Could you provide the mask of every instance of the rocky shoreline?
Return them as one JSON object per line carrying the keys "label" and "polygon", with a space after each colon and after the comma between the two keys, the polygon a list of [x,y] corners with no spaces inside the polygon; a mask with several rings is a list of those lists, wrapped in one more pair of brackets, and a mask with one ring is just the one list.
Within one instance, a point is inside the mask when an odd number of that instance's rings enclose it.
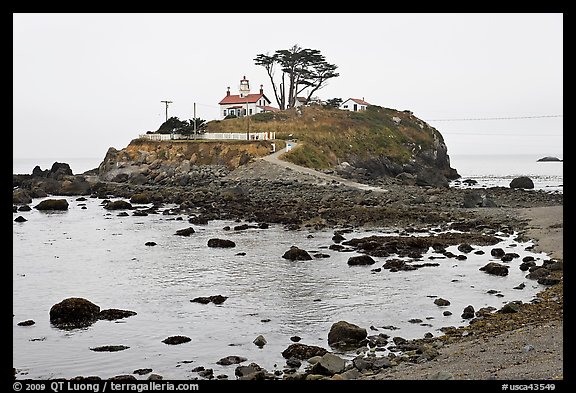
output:
{"label": "rocky shoreline", "polygon": [[[393,227],[405,232],[456,229],[477,240],[496,232],[519,233],[526,239],[538,239],[537,247],[554,257],[546,265],[536,267],[547,270],[542,276],[552,280],[549,288],[538,295],[538,300],[532,303],[511,305],[512,311],[490,312],[474,316],[469,326],[447,331],[440,337],[393,342],[400,354],[386,357],[379,356],[373,351],[348,364],[329,352],[321,353],[300,344],[293,347],[287,360],[294,364],[307,360],[310,365],[306,372],[296,366],[293,372],[275,375],[254,364],[238,367],[236,375],[239,379],[342,379],[369,380],[412,379],[533,379],[563,380],[562,332],[563,312],[562,230],[563,226],[563,195],[519,188],[450,188],[411,185],[394,178],[378,181],[385,192],[360,190],[276,166],[260,159],[229,172],[219,172],[217,176],[204,176],[192,186],[135,184],[121,182],[101,181],[95,173],[74,175],[63,165],[31,175],[13,175],[13,211],[17,212],[32,203],[32,199],[52,195],[81,195],[102,199],[123,198],[122,210],[138,214],[173,214],[188,215],[190,223],[200,223],[218,219],[241,220],[261,225],[269,223],[282,224],[288,231],[306,228],[343,230],[347,228],[370,227]],[[383,337],[366,335],[355,344],[376,349]],[[539,227],[543,208],[550,222],[545,228]],[[380,248],[373,245],[371,251],[385,252],[386,240],[381,238]],[[134,208],[135,203],[152,203],[148,211]],[[449,239],[446,244],[466,243],[463,239]],[[202,378],[212,379],[205,369]],[[175,208],[165,209],[165,204],[175,204]],[[551,264],[557,264],[555,269],[549,269]]]}

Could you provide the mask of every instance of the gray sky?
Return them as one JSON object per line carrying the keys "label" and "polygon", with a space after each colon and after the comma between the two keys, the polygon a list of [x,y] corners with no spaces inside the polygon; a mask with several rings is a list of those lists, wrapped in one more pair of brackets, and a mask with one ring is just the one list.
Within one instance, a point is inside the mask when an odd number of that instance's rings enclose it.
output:
{"label": "gray sky", "polygon": [[[445,138],[449,155],[504,153],[530,153],[561,156],[563,151],[563,112],[563,15],[559,13],[400,14],[362,13],[290,14],[274,13],[236,14],[110,13],[15,13],[13,17],[13,158],[103,158],[109,147],[122,148],[141,133],[157,129],[165,119],[165,100],[172,101],[167,114],[185,120],[192,118],[195,103],[197,117],[208,120],[219,119],[218,102],[225,96],[227,86],[236,95],[240,79],[246,76],[254,93],[263,84],[265,93],[277,107],[265,69],[254,64],[256,55],[294,46],[320,50],[328,62],[337,65],[340,75],[316,93],[321,98],[364,98],[369,103],[399,110],[407,109],[439,130]],[[515,118],[506,120],[453,120],[453,119]]]}

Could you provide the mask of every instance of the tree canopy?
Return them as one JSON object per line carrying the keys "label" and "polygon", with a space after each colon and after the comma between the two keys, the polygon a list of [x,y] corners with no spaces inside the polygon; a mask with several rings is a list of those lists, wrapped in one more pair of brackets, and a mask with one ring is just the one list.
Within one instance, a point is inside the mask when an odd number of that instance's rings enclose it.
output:
{"label": "tree canopy", "polygon": [[[270,55],[266,54],[258,54],[254,60],[256,65],[259,65],[265,68],[272,84],[275,97],[279,107],[282,110],[294,107],[298,95],[308,88],[304,103],[308,103],[315,92],[325,86],[328,80],[339,76],[336,65],[328,63],[319,50],[313,49],[304,49],[295,44],[294,46],[286,50],[276,50],[274,54]],[[276,67],[280,68],[281,74],[276,82],[275,75]]]}
{"label": "tree canopy", "polygon": [[205,130],[207,124],[205,120],[198,118],[181,121],[178,117],[171,117],[162,124],[156,132],[162,134],[178,133],[181,134],[193,134],[195,129],[197,133]]}

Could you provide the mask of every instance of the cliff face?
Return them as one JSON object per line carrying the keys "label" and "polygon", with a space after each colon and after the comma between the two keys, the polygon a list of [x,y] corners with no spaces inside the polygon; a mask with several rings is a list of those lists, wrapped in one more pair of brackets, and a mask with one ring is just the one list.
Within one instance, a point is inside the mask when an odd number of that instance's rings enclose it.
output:
{"label": "cliff face", "polygon": [[98,176],[103,181],[126,182],[134,184],[153,184],[176,185],[198,184],[202,180],[217,176],[224,176],[232,170],[250,161],[254,158],[267,155],[272,151],[273,147],[271,141],[151,141],[140,139],[135,139],[125,148],[120,150],[110,147],[98,170]]}

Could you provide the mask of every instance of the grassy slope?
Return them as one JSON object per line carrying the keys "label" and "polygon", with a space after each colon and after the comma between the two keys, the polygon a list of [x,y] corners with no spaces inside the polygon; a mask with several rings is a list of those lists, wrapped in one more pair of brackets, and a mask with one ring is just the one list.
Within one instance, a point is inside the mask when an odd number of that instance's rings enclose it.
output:
{"label": "grassy slope", "polygon": [[[376,106],[371,106],[364,112],[352,112],[311,106],[303,108],[300,114],[294,109],[276,113],[265,113],[249,117],[208,122],[208,132],[234,132],[245,131],[249,128],[250,132],[275,131],[277,139],[296,139],[303,144],[290,153],[285,155],[285,159],[297,164],[317,169],[330,168],[352,157],[368,158],[382,155],[399,162],[405,162],[421,149],[432,148],[434,132],[441,142],[443,137],[436,130],[410,113]],[[402,119],[399,126],[391,118],[396,117]]]}

